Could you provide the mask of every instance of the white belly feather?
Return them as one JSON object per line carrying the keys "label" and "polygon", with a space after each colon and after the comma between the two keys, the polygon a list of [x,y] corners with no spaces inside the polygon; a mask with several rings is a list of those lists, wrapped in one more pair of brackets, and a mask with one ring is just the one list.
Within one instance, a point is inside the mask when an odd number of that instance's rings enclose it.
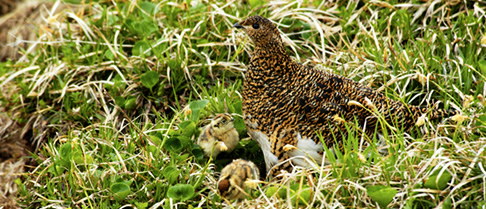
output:
{"label": "white belly feather", "polygon": [[272,167],[278,163],[278,159],[271,151],[271,146],[267,136],[261,132],[259,131],[249,131],[250,137],[254,140],[259,144],[262,151],[264,155],[266,166],[267,171],[271,169]]}
{"label": "white belly feather", "polygon": [[323,157],[319,152],[323,151],[323,147],[322,143],[315,143],[312,139],[306,138],[302,138],[300,134],[298,134],[297,137],[298,142],[297,143],[297,149],[291,152],[290,155],[292,157],[292,161],[295,165],[308,168],[319,166],[321,165]]}
{"label": "white belly feather", "polygon": [[[319,154],[323,149],[323,145],[320,143],[316,143],[312,140],[308,138],[302,138],[299,133],[297,137],[298,142],[297,145],[297,149],[291,152],[290,154],[293,165],[309,168],[319,166],[322,164],[323,155]],[[266,166],[267,171],[271,169],[275,165],[280,161],[271,151],[271,145],[269,140],[267,136],[261,132],[256,130],[254,131],[249,131],[250,136],[259,144],[262,151],[264,155]]]}

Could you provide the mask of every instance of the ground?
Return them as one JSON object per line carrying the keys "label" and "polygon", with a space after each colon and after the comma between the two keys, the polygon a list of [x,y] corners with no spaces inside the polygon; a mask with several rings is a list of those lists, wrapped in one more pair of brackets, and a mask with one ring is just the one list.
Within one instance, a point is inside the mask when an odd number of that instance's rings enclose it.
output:
{"label": "ground", "polygon": [[[51,207],[72,208],[162,207],[197,208],[251,207],[308,208],[382,207],[399,208],[477,208],[485,206],[484,170],[486,139],[485,82],[486,68],[485,3],[481,1],[300,1],[242,2],[210,1],[70,1],[73,5],[50,3],[28,14],[39,18],[14,27],[33,30],[15,41],[4,39],[0,42],[12,47],[16,56],[2,58],[0,65],[0,122],[1,192],[2,206],[29,208]],[[399,129],[390,133],[382,133],[388,154],[381,153],[376,138],[367,140],[351,129],[342,151],[328,156],[332,164],[309,170],[295,168],[279,183],[266,179],[243,201],[226,201],[214,192],[218,171],[233,159],[243,157],[262,167],[263,160],[257,144],[249,139],[241,115],[241,98],[242,82],[253,45],[243,33],[232,28],[233,24],[255,13],[275,21],[282,34],[288,51],[295,60],[309,66],[341,75],[378,90],[391,98],[415,105],[459,109],[462,115],[440,121],[428,121],[407,133]],[[194,141],[210,117],[223,112],[233,113],[235,124],[242,140],[233,153],[221,153],[216,159],[206,159]],[[8,26],[2,25],[0,37],[8,37]]]}

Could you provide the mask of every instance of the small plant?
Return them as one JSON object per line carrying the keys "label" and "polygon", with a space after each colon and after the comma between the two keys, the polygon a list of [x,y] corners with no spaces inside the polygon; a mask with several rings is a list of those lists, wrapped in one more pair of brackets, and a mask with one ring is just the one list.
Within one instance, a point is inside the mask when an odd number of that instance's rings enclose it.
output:
{"label": "small plant", "polygon": [[191,199],[194,195],[194,191],[195,191],[193,186],[188,184],[177,184],[169,188],[168,193],[168,197],[172,198],[176,200],[185,201]]}
{"label": "small plant", "polygon": [[[68,2],[84,5],[84,9],[42,15],[39,24],[39,39],[26,41],[35,44],[35,48],[24,49],[25,57],[22,61],[12,60],[0,63],[0,110],[26,128],[26,136],[32,136],[31,144],[38,147],[32,153],[33,167],[24,166],[26,174],[16,180],[18,206],[28,208],[116,208],[127,207],[148,208],[161,206],[165,208],[251,208],[255,207],[306,208],[386,207],[393,208],[479,208],[485,206],[483,175],[486,122],[485,83],[486,79],[485,14],[486,6],[478,1],[414,1],[410,4],[395,0],[387,1],[249,1],[238,4],[229,4],[225,1],[213,1],[209,4],[202,1],[85,1],[72,0]],[[267,180],[263,155],[258,144],[249,138],[243,117],[241,92],[252,43],[233,28],[233,24],[255,13],[269,18],[277,24],[293,58],[305,65],[336,73],[378,90],[391,98],[419,106],[437,106],[462,110],[462,115],[442,121],[427,121],[405,133],[398,123],[379,125],[388,128],[379,135],[365,137],[352,120],[348,125],[348,136],[339,147],[323,147],[329,162],[310,169],[296,168],[286,174],[284,183],[265,182],[246,200],[226,203],[216,192],[217,172],[234,159],[241,158],[252,161],[260,168],[261,180]],[[220,153],[216,159],[205,158],[200,147],[194,144],[202,126],[214,115],[223,112],[232,114],[241,141],[232,153]]]}
{"label": "small plant", "polygon": [[371,186],[367,188],[367,193],[371,198],[373,200],[377,202],[381,209],[382,208],[387,208],[387,204],[388,206],[392,201],[394,197],[397,193],[397,190],[388,186],[378,185],[374,185],[376,186]]}

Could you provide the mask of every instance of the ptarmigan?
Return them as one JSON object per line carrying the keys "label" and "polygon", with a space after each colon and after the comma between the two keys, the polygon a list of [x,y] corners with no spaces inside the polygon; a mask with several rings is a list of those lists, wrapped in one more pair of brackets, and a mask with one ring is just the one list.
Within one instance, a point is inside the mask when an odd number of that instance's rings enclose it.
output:
{"label": "ptarmigan", "polygon": [[289,169],[290,163],[287,159],[291,159],[292,164],[308,167],[310,162],[322,163],[323,146],[318,137],[317,133],[321,134],[327,146],[332,147],[337,142],[337,147],[347,135],[346,125],[358,124],[360,129],[370,137],[375,131],[382,131],[382,126],[377,124],[380,116],[388,123],[397,128],[408,130],[415,125],[419,118],[427,112],[429,119],[437,119],[457,114],[456,110],[429,109],[406,104],[388,98],[384,95],[366,86],[341,76],[304,66],[292,60],[286,51],[279,32],[275,25],[268,19],[258,16],[252,16],[234,25],[234,27],[241,29],[251,38],[255,46],[251,59],[247,66],[242,95],[244,119],[250,136],[258,142],[264,154],[267,171],[271,174],[282,169]]}
{"label": "ptarmigan", "polygon": [[225,198],[232,200],[235,199],[241,199],[246,198],[247,194],[246,190],[255,188],[258,183],[259,177],[259,171],[255,164],[252,162],[240,159],[237,159],[223,168],[221,172],[221,175],[218,181],[218,193]]}
{"label": "ptarmigan", "polygon": [[212,120],[211,123],[205,126],[198,139],[196,144],[200,145],[206,157],[213,156],[211,157],[216,158],[219,153],[224,151],[229,152],[233,151],[236,147],[239,141],[239,136],[237,131],[234,127],[234,119],[230,114],[226,113],[216,115]]}

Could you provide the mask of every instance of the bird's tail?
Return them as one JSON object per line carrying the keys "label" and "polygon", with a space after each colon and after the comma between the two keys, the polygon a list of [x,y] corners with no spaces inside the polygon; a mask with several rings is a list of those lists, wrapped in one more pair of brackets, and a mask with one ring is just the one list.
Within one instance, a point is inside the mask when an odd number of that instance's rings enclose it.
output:
{"label": "bird's tail", "polygon": [[447,109],[449,110],[437,108],[430,109],[432,108],[422,107],[412,106],[412,110],[415,109],[415,111],[411,111],[416,113],[420,114],[415,116],[420,116],[426,113],[429,119],[432,120],[440,119],[460,114],[460,111],[452,109]]}

